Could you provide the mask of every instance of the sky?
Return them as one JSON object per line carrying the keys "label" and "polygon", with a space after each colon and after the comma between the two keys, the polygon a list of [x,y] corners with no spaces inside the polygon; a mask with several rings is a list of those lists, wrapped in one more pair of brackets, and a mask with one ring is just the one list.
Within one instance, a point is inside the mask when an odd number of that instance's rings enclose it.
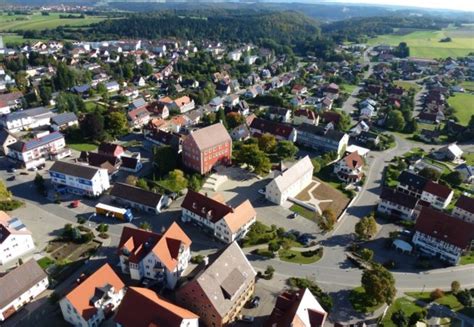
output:
{"label": "sky", "polygon": [[351,0],[336,0],[337,2],[356,3],[377,4],[390,5],[411,6],[425,8],[429,8],[450,9],[468,11],[474,11],[474,0],[410,0]]}

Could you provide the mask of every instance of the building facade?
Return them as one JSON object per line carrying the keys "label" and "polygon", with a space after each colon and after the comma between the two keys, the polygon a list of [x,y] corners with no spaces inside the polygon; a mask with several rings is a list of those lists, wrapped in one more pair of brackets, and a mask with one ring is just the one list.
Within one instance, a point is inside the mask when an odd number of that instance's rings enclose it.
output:
{"label": "building facade", "polygon": [[461,219],[470,223],[474,223],[474,199],[466,196],[465,195],[461,195],[459,199],[458,199],[452,212],[452,215],[457,218]]}
{"label": "building facade", "polygon": [[17,218],[12,218],[4,212],[0,210],[0,266],[19,258],[22,256],[35,250],[35,245],[31,233],[21,221]]}
{"label": "building facade", "polygon": [[304,123],[298,127],[298,132],[297,143],[323,152],[335,151],[338,155],[338,159],[342,155],[345,148],[347,147],[349,139],[349,135],[345,133],[334,130],[326,127],[311,125]]}

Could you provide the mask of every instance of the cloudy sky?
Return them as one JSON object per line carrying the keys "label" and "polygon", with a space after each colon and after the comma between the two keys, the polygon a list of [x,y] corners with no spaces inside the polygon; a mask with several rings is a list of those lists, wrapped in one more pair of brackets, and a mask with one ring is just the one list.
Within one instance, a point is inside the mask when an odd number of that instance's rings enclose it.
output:
{"label": "cloudy sky", "polygon": [[442,8],[459,10],[470,11],[474,11],[474,0],[431,0],[433,1],[425,0],[361,0],[363,1],[355,0],[335,0],[339,2],[354,3],[381,4],[408,6],[413,6],[425,8]]}

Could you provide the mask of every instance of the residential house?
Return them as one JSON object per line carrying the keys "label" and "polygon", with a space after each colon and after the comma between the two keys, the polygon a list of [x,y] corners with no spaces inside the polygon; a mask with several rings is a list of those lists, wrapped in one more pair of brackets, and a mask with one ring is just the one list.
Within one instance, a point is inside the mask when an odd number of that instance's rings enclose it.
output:
{"label": "residential house", "polygon": [[440,110],[438,113],[424,112],[420,113],[418,116],[418,118],[419,122],[429,124],[439,124],[443,119],[444,121],[444,115]]}
{"label": "residential house", "polygon": [[163,208],[167,207],[170,203],[170,199],[166,196],[139,188],[125,183],[115,183],[110,192],[110,195],[113,201],[115,201],[124,206],[129,207],[153,214],[159,214]]}
{"label": "residential house", "polygon": [[154,145],[159,146],[170,146],[178,153],[180,153],[182,149],[182,138],[181,134],[170,132],[164,131],[159,129],[155,131],[151,130],[145,130],[145,139],[150,142]]}
{"label": "residential house", "polygon": [[150,114],[148,111],[145,107],[142,107],[128,111],[127,115],[128,117],[130,126],[134,128],[140,128],[147,124],[150,120]]}
{"label": "residential house", "polygon": [[174,304],[165,299],[150,289],[138,287],[129,287],[122,301],[117,310],[114,320],[118,327],[146,327],[157,326],[180,327],[199,327],[199,316],[188,310]]}
{"label": "residential house", "polygon": [[438,159],[453,161],[457,161],[461,159],[463,152],[456,143],[452,143],[437,150],[434,154]]}
{"label": "residential house", "polygon": [[51,126],[54,131],[61,131],[74,126],[78,126],[79,125],[78,118],[75,113],[71,112],[65,112],[57,115],[51,118]]}
{"label": "residential house", "polygon": [[459,172],[461,175],[463,179],[463,182],[467,183],[472,184],[474,183],[474,166],[464,163],[460,165],[458,165],[455,169],[455,171]]}
{"label": "residential house", "polygon": [[287,140],[295,142],[297,137],[297,133],[296,129],[291,126],[292,125],[272,121],[259,118],[256,118],[252,120],[250,125],[249,125],[252,135],[257,136],[257,137],[266,133],[272,134],[278,140]]}
{"label": "residential house", "polygon": [[293,124],[296,125],[300,125],[304,123],[317,126],[319,123],[319,115],[314,112],[314,111],[307,109],[299,109],[294,112],[293,117]]}
{"label": "residential house", "polygon": [[195,102],[191,98],[187,96],[183,96],[183,97],[178,98],[173,101],[172,106],[181,113],[184,113],[194,109],[195,107]]}
{"label": "residential house", "polygon": [[422,206],[429,206],[429,204],[422,201],[418,198],[412,195],[407,194],[395,189],[384,188],[381,193],[380,197],[380,201],[377,207],[377,211],[384,214],[396,219],[399,219],[415,221],[418,216]]}
{"label": "residential house", "polygon": [[223,101],[224,101],[222,97],[214,97],[209,103],[210,107],[216,112],[220,109],[223,108]]}
{"label": "residential house", "polygon": [[42,269],[35,260],[32,259],[3,275],[0,279],[0,322],[4,321],[17,312],[28,303],[33,301],[49,287],[49,283],[48,276]]}
{"label": "residential house", "polygon": [[0,118],[0,125],[7,129],[8,131],[13,133],[18,132],[22,130],[27,130],[32,129],[43,126],[49,126],[51,118],[56,115],[54,113],[46,108],[42,107],[35,108],[13,112],[9,114],[5,115]]}
{"label": "residential house", "polygon": [[105,83],[105,86],[108,93],[118,92],[120,89],[120,85],[115,81],[112,81]]}
{"label": "residential house", "polygon": [[334,83],[331,83],[325,87],[323,91],[323,95],[332,99],[336,99],[338,98],[340,89],[338,85]]}
{"label": "residential house", "polygon": [[0,129],[0,154],[3,155],[7,155],[9,151],[9,146],[17,142],[18,140],[17,138],[10,133],[5,129]]}
{"label": "residential house", "polygon": [[212,170],[215,165],[222,164],[228,164],[231,162],[232,144],[232,140],[226,129],[221,123],[219,123],[191,132],[183,142],[182,148],[183,150],[183,164],[187,167],[202,174],[205,174]]}
{"label": "residential house", "polygon": [[157,101],[151,103],[147,106],[147,110],[152,114],[157,117],[163,119],[165,119],[169,117],[170,105]]}
{"label": "residential house", "polygon": [[356,142],[360,144],[367,147],[372,148],[380,143],[380,135],[376,133],[372,132],[368,130],[362,130],[355,138]]}
{"label": "residential house", "polygon": [[63,298],[59,302],[61,311],[65,320],[72,325],[79,327],[99,326],[105,319],[110,317],[120,304],[125,294],[125,285],[107,262],[99,269],[83,280],[80,279],[78,285]]}
{"label": "residential house", "polygon": [[419,135],[420,139],[428,143],[436,143],[439,141],[441,134],[442,133],[438,130],[436,130],[422,129]]}
{"label": "residential house", "polygon": [[291,90],[291,93],[295,95],[302,95],[306,93],[308,91],[306,86],[298,84],[295,84]]}
{"label": "residential house", "polygon": [[106,169],[109,175],[112,176],[118,172],[120,168],[122,163],[120,158],[111,155],[100,153],[91,152],[83,151],[80,155],[79,160],[86,163],[91,166]]}
{"label": "residential house", "polygon": [[349,135],[352,137],[356,137],[360,135],[363,132],[367,132],[371,129],[370,128],[366,122],[362,120],[363,121],[359,121],[354,127],[350,129]]}
{"label": "residential house", "polygon": [[233,129],[230,134],[233,141],[242,141],[248,139],[251,135],[250,131],[246,124],[241,124]]}
{"label": "residential house", "polygon": [[332,109],[333,103],[334,102],[332,98],[326,96],[326,97],[323,98],[318,100],[316,104],[316,108],[319,110],[324,111],[329,111]]}
{"label": "residential house", "polygon": [[268,115],[271,120],[280,122],[285,123],[290,123],[291,121],[291,110],[287,109],[288,108],[274,107],[270,107],[267,112]]}
{"label": "residential house", "polygon": [[219,194],[211,198],[200,193],[189,190],[181,206],[182,210],[182,214],[181,218],[183,222],[190,222],[206,229],[216,238],[226,243],[237,241],[245,237],[250,227],[256,220],[256,212],[248,199],[234,208],[226,204]]}
{"label": "residential house", "polygon": [[397,190],[406,194],[414,196],[420,198],[425,187],[425,186],[428,181],[427,179],[412,172],[404,170],[399,176],[398,181]]}
{"label": "residential house", "polygon": [[56,161],[50,169],[49,172],[52,183],[57,190],[61,192],[67,192],[80,195],[92,196],[96,197],[100,195],[110,187],[108,171],[105,169],[88,166],[60,161]]}
{"label": "residential house", "polygon": [[362,171],[364,164],[364,159],[359,155],[357,151],[356,151],[347,155],[338,161],[334,166],[334,172],[338,177],[338,178],[346,183],[356,183],[360,181],[364,175]]}
{"label": "residential house", "polygon": [[141,162],[141,153],[139,152],[135,152],[133,153],[127,153],[127,155],[122,156],[121,159],[122,165],[121,163],[120,170],[136,173],[141,170],[143,166]]}
{"label": "residential house", "polygon": [[471,250],[474,237],[474,224],[462,220],[448,215],[440,211],[429,208],[423,208],[415,224],[415,233],[412,240],[413,243],[418,250],[429,255],[438,257],[442,260],[454,265],[458,264],[462,255],[467,251]]}
{"label": "residential house", "polygon": [[367,104],[367,105],[361,108],[360,109],[360,116],[363,117],[371,118],[375,116],[375,107],[374,107],[369,104]]}
{"label": "residential house", "polygon": [[128,111],[135,110],[135,109],[147,107],[148,104],[147,103],[143,97],[141,97],[134,100],[130,103],[128,107]]}
{"label": "residential house", "polygon": [[452,189],[445,185],[441,184],[428,180],[426,183],[421,195],[421,200],[425,201],[431,204],[432,207],[439,209],[445,209],[450,203],[453,197],[454,193]]}
{"label": "residential house", "polygon": [[323,152],[333,151],[337,153],[338,157],[343,154],[345,148],[347,147],[349,139],[349,135],[345,133],[331,129],[326,127],[311,125],[304,123],[298,127],[298,137],[296,141],[297,143],[317,150]]}
{"label": "residential house", "polygon": [[306,289],[292,290],[285,291],[277,297],[275,305],[273,310],[265,325],[267,327],[291,327],[295,326],[306,327],[323,327],[328,314],[322,307],[316,298],[307,287]]}
{"label": "residential house", "polygon": [[191,280],[183,285],[176,293],[176,298],[179,304],[193,312],[199,316],[202,323],[208,326],[220,327],[229,325],[239,317],[241,311],[245,304],[253,295],[255,288],[255,281],[256,273],[237,243],[233,241],[231,244],[211,256],[194,271],[195,277]]}
{"label": "residential house", "polygon": [[474,223],[474,199],[470,197],[463,195],[461,195],[457,201],[452,212],[452,216],[458,218],[459,218],[470,223]]}
{"label": "residential house", "polygon": [[91,86],[87,84],[82,84],[84,85],[79,85],[75,86],[70,89],[71,92],[80,96],[83,98],[85,98],[89,97]]}
{"label": "residential house", "polygon": [[175,221],[164,233],[160,234],[138,228],[124,227],[122,233],[118,247],[118,252],[120,259],[120,266],[123,273],[129,274],[132,279],[137,280],[141,280],[144,278],[164,282],[169,289],[173,289],[184,270],[187,268],[191,255],[190,249],[191,241]]}
{"label": "residential house", "polygon": [[46,134],[36,138],[26,141],[18,141],[8,146],[8,157],[18,162],[23,166],[28,169],[44,164],[46,158],[55,159],[61,159],[71,154],[70,150],[66,148],[66,145],[64,137],[61,133],[57,132],[50,133],[46,131]]}
{"label": "residential house", "polygon": [[313,171],[314,169],[309,156],[305,156],[290,167],[277,174],[275,178],[265,187],[265,197],[270,201],[277,204],[282,205],[288,198],[295,197],[312,182]]}
{"label": "residential house", "polygon": [[120,158],[121,156],[125,154],[125,150],[124,149],[121,145],[112,143],[104,142],[102,142],[99,146],[97,152],[101,154],[112,156]]}
{"label": "residential house", "polygon": [[138,77],[137,77],[133,79],[133,83],[135,86],[142,87],[146,86],[146,82],[144,78],[140,76]]}
{"label": "residential house", "polygon": [[0,211],[0,266],[19,258],[22,256],[35,250],[35,247],[31,232],[25,226],[19,218],[11,218],[8,214],[3,211]]}
{"label": "residential house", "polygon": [[2,114],[7,114],[16,109],[20,109],[22,103],[23,93],[18,91],[16,92],[15,92],[0,94],[0,103],[2,103],[2,108],[5,110],[2,110]]}

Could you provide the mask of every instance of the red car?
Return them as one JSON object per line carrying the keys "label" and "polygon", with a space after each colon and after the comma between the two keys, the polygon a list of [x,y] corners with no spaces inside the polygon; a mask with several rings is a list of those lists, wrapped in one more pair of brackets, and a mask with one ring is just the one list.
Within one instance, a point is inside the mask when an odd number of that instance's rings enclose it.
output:
{"label": "red car", "polygon": [[77,208],[79,206],[80,202],[79,200],[73,200],[75,201],[71,202],[70,207],[73,208]]}

